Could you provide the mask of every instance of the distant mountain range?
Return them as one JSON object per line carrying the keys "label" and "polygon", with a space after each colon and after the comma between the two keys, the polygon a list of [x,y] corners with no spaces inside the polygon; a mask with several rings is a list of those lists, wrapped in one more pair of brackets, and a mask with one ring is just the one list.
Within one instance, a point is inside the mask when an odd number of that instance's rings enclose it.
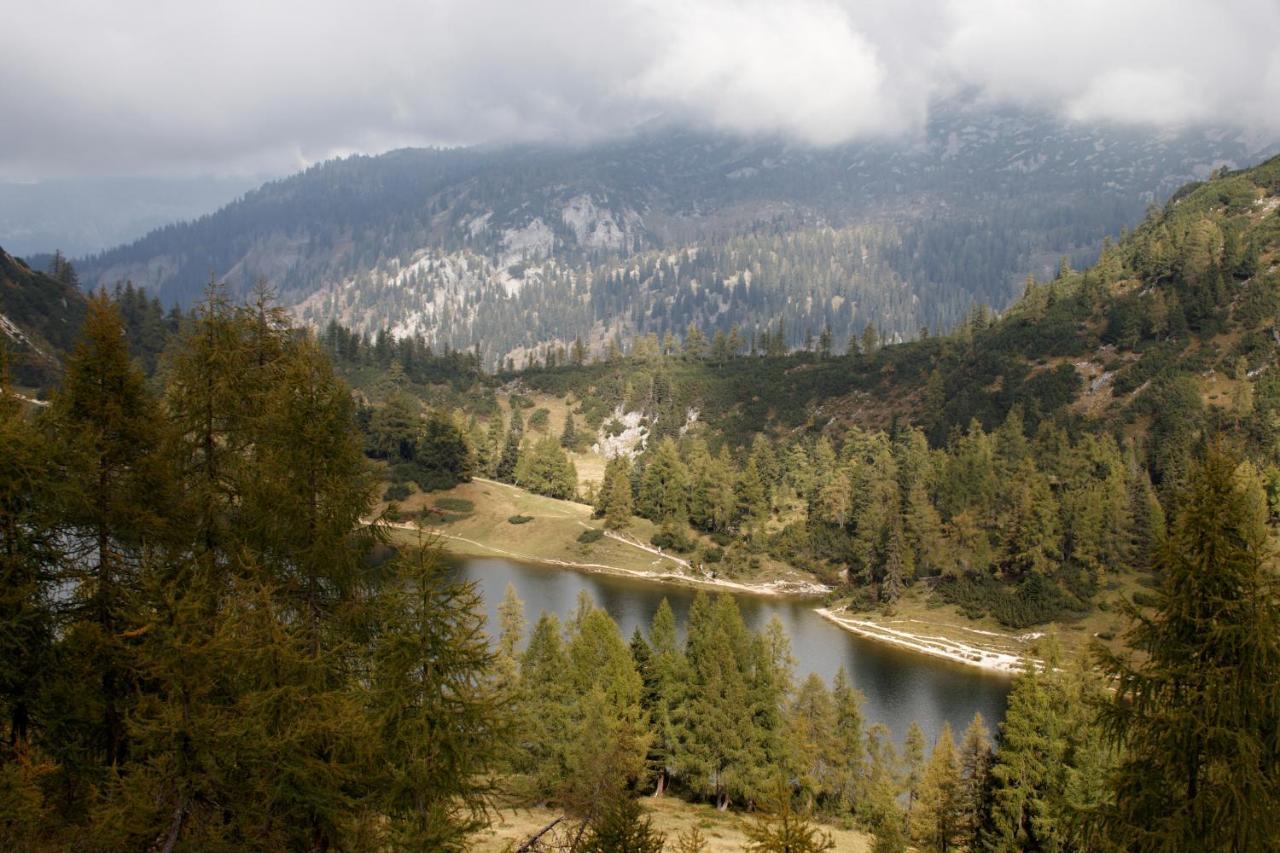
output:
{"label": "distant mountain range", "polygon": [[239,293],[265,277],[300,318],[319,325],[335,320],[366,333],[419,334],[435,347],[480,347],[488,363],[580,337],[599,350],[609,338],[677,331],[694,322],[709,332],[738,325],[745,336],[781,320],[793,345],[829,326],[839,346],[871,323],[888,339],[917,337],[921,327],[950,328],[979,302],[1002,308],[1021,292],[1026,274],[1051,275],[1062,256],[1078,266],[1095,258],[1103,237],[1138,223],[1147,206],[1221,165],[1247,166],[1276,149],[1240,134],[1201,129],[1153,135],[1134,129],[1067,123],[1048,114],[959,102],[936,107],[921,138],[815,149],[652,128],[625,140],[579,148],[524,146],[402,151],[331,161],[254,190],[209,216],[156,230],[137,241],[76,262],[84,284],[105,286],[129,279],[172,303],[190,304],[214,276]]}

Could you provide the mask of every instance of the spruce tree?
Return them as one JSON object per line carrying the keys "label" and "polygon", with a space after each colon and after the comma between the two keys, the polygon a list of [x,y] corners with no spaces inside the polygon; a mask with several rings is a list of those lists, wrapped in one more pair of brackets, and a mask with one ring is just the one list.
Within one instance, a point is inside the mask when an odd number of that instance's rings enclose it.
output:
{"label": "spruce tree", "polygon": [[605,518],[605,526],[610,529],[620,529],[626,527],[631,521],[632,511],[631,466],[626,456],[617,456],[607,461],[601,487],[597,496],[595,516]]}
{"label": "spruce tree", "polygon": [[564,428],[560,437],[560,443],[561,447],[567,450],[572,450],[576,447],[577,437],[575,422],[572,412],[566,413]]}

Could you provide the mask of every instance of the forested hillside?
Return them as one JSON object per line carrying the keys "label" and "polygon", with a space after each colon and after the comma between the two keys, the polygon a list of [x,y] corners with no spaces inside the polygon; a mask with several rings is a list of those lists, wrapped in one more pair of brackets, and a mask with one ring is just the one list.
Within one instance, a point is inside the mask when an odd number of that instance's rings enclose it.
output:
{"label": "forested hillside", "polygon": [[32,269],[25,263],[0,249],[0,346],[10,352],[10,370],[14,381],[30,388],[44,388],[58,375],[62,358],[77,334],[84,315],[85,298],[79,289],[74,269],[60,256],[48,275]]}
{"label": "forested hillside", "polygon": [[[1100,673],[1062,666],[1051,645],[1017,677],[996,740],[976,717],[959,741],[947,727],[931,745],[913,724],[898,745],[885,726],[864,724],[860,694],[844,673],[794,684],[788,641],[777,621],[758,634],[747,629],[734,598],[697,596],[682,640],[669,605],[627,643],[605,611],[584,598],[565,624],[544,613],[527,636],[524,606],[509,592],[489,642],[474,587],[450,582],[435,551],[421,542],[389,549],[382,518],[368,519],[376,483],[359,445],[361,415],[318,340],[265,302],[233,308],[215,288],[173,338],[153,386],[130,355],[125,326],[110,297],[95,296],[50,407],[33,413],[0,381],[0,836],[16,850],[469,849],[498,806],[552,806],[560,815],[525,848],[616,851],[707,850],[708,839],[695,827],[668,838],[650,821],[644,797],[653,793],[750,811],[749,850],[820,851],[835,847],[824,821],[874,832],[877,850],[1182,849],[1189,838],[1211,850],[1274,850],[1279,806],[1280,614],[1268,500],[1252,469],[1219,438],[1196,452],[1172,502],[1176,511],[1150,566],[1158,583],[1149,601],[1131,605],[1128,640],[1140,659],[1096,649]],[[641,482],[666,486],[680,465],[664,440]],[[423,439],[446,432],[427,423],[415,446],[438,458],[470,450]],[[659,510],[676,499],[674,487],[640,491]],[[755,460],[753,453],[734,493],[750,497]],[[393,368],[391,394],[405,376]]]}
{"label": "forested hillside", "polygon": [[1262,153],[1241,136],[1196,130],[1154,138],[1116,127],[1076,125],[1033,111],[985,106],[962,98],[937,106],[921,139],[810,149],[777,142],[749,142],[652,126],[627,140],[580,148],[509,147],[401,151],[329,162],[264,187],[200,221],[160,229],[139,241],[79,262],[87,283],[110,286],[124,280],[189,307],[213,275],[241,295],[264,276],[299,317],[319,327],[334,319],[360,332],[420,333],[435,348],[468,349],[479,342],[485,366],[524,358],[532,346],[581,337],[593,352],[603,351],[610,337],[682,331],[691,321],[708,330],[759,331],[782,316],[789,348],[829,326],[838,351],[870,323],[887,339],[912,339],[924,328],[949,330],[976,303],[1006,306],[1028,271],[1044,276],[1064,254],[1079,265],[1093,258],[1099,240],[1137,222],[1145,206],[1219,164],[1246,165]]}
{"label": "forested hillside", "polygon": [[[975,617],[987,613],[1016,628],[1087,612],[1111,601],[1120,581],[1155,585],[1149,573],[1198,447],[1212,435],[1229,435],[1250,461],[1242,472],[1265,491],[1273,514],[1280,502],[1275,423],[1280,398],[1275,356],[1280,287],[1275,268],[1280,237],[1280,159],[1183,189],[1122,242],[1104,247],[1099,263],[1079,272],[1064,264],[1051,280],[1026,282],[1024,296],[1001,317],[975,310],[955,332],[901,345],[882,345],[872,330],[843,356],[824,332],[803,352],[788,354],[780,326],[750,337],[688,327],[682,336],[640,337],[627,352],[616,346],[593,362],[582,345],[544,349],[533,369],[502,375],[514,412],[505,424],[490,392],[426,391],[437,408],[462,410],[454,420],[479,471],[540,490],[555,480],[521,479],[519,460],[536,449],[525,437],[520,389],[569,401],[563,447],[594,445],[614,461],[584,491],[610,526],[625,526],[632,511],[663,526],[662,543],[730,577],[751,577],[762,553],[790,562],[837,583],[856,606],[891,606],[907,589],[924,588]],[[381,348],[334,328],[328,335],[351,365],[417,365],[413,339]],[[368,420],[372,444],[386,446],[406,419],[379,415]],[[538,446],[551,470],[556,449]]]}

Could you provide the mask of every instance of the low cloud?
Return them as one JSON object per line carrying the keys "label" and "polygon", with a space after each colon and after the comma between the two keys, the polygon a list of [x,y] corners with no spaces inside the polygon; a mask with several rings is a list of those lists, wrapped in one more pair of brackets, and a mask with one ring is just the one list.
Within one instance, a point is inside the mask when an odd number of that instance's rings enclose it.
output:
{"label": "low cloud", "polygon": [[0,178],[102,173],[284,171],[338,153],[412,145],[514,140],[586,141],[615,136],[658,117],[740,134],[772,134],[819,146],[919,130],[931,101],[961,87],[997,100],[1034,104],[1075,119],[1113,121],[1160,127],[1212,122],[1280,135],[1280,5],[1272,0],[1078,0],[1050,3],[1033,0],[685,0],[540,0],[535,4],[496,0],[374,0],[356,5],[332,0],[166,4],[138,0],[55,2],[10,9],[0,59]]}

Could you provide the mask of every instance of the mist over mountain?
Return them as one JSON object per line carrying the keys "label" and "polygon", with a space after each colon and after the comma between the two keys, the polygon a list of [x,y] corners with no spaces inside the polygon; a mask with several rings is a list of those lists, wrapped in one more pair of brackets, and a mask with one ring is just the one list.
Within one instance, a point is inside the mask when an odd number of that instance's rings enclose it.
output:
{"label": "mist over mountain", "polygon": [[79,263],[85,284],[107,287],[125,279],[184,306],[198,299],[212,276],[240,294],[264,277],[300,318],[319,326],[334,319],[361,332],[418,335],[436,347],[480,347],[490,363],[551,343],[582,339],[598,350],[613,336],[684,330],[690,322],[712,330],[740,327],[744,336],[781,317],[793,345],[828,327],[840,344],[872,323],[887,339],[915,337],[921,328],[949,329],[977,302],[1001,308],[1020,292],[1027,273],[1047,276],[1064,256],[1077,265],[1095,256],[1103,238],[1138,222],[1147,206],[1221,165],[1246,166],[1270,149],[1244,133],[1197,129],[1161,133],[1066,121],[1044,112],[958,100],[935,107],[924,136],[817,148],[653,126],[625,140],[580,147],[526,145],[406,150],[330,161],[262,187],[199,221],[165,227]]}
{"label": "mist over mountain", "polygon": [[260,184],[262,177],[238,176],[202,177],[86,177],[22,183],[0,181],[0,245],[20,256],[59,251],[75,256],[97,252],[137,239],[155,229],[174,222],[192,219],[215,210]]}

